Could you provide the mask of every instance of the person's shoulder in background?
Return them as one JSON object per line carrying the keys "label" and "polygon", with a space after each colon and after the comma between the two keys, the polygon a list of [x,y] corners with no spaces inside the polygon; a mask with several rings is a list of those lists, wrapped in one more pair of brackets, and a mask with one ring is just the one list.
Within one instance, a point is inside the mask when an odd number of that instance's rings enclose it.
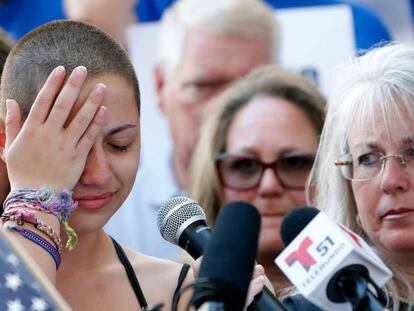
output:
{"label": "person's shoulder in background", "polygon": [[[378,15],[370,8],[362,4],[355,3],[355,1],[339,0],[264,0],[275,9],[280,9],[300,7],[305,7],[325,5],[333,5],[344,4],[349,5],[352,11],[354,22],[355,45],[357,50],[361,50],[367,49],[377,44],[387,42],[392,40],[390,33]],[[175,0],[140,0],[136,7],[136,12],[140,22],[149,22],[158,21],[165,9],[169,7]]]}

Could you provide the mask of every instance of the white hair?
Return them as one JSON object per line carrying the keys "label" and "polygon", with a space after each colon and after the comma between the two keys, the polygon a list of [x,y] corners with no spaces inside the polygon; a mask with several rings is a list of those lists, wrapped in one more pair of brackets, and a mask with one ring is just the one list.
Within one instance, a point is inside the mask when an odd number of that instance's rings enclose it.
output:
{"label": "white hair", "polygon": [[[357,222],[357,209],[349,181],[342,177],[340,170],[334,166],[334,162],[340,159],[341,155],[349,152],[348,141],[351,128],[356,125],[360,128],[375,129],[377,125],[375,121],[382,120],[381,124],[385,124],[389,136],[396,121],[390,122],[390,116],[396,116],[407,129],[407,125],[401,117],[401,111],[407,112],[410,120],[414,121],[414,44],[395,43],[371,50],[365,55],[355,59],[341,68],[333,91],[328,102],[328,109],[313,172],[311,174],[311,183],[316,184],[316,194],[314,204],[339,223],[343,224],[364,237],[372,244],[362,227]],[[398,268],[389,263],[396,277],[409,293],[413,293],[406,279]],[[389,288],[394,292],[393,298],[397,298],[397,292],[395,284],[389,284]]]}
{"label": "white hair", "polygon": [[163,15],[161,21],[159,53],[159,62],[164,73],[168,75],[174,68],[180,64],[183,54],[183,47],[186,35],[190,29],[206,29],[219,32],[250,37],[264,38],[265,40],[269,40],[269,46],[272,51],[271,55],[277,55],[278,47],[278,29],[276,20],[271,7],[270,7],[261,0],[177,0]]}

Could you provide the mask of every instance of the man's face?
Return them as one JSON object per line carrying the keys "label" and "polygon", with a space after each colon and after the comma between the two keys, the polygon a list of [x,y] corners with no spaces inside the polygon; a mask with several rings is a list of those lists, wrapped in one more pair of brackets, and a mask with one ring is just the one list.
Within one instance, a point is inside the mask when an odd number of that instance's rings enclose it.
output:
{"label": "man's face", "polygon": [[251,69],[271,62],[271,52],[270,43],[262,38],[249,38],[227,34],[221,34],[213,31],[201,30],[190,30],[187,35],[183,48],[182,61],[167,78],[158,71],[157,86],[159,103],[161,111],[165,114],[169,121],[175,151],[179,153],[179,157],[189,164],[190,159],[197,140],[201,122],[202,112],[208,100],[220,93],[230,82],[247,74]]}

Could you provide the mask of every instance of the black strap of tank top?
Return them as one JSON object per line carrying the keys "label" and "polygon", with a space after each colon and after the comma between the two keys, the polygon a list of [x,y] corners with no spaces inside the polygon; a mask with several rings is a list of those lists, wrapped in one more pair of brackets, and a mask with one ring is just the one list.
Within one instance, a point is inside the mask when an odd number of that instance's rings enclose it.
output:
{"label": "black strap of tank top", "polygon": [[181,270],[178,280],[176,289],[173,297],[176,297],[178,295],[182,285],[189,270],[190,266],[189,264],[184,264]]}
{"label": "black strap of tank top", "polygon": [[125,253],[119,243],[117,242],[111,237],[113,243],[118,257],[121,263],[124,267],[130,283],[137,298],[141,307],[142,308],[146,308],[148,304],[147,303],[135,273]]}

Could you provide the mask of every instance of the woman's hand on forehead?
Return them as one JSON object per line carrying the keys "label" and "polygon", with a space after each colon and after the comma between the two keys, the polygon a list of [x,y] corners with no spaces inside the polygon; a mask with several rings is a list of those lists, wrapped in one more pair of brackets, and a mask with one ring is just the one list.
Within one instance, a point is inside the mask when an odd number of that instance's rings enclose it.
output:
{"label": "woman's hand on forehead", "polygon": [[95,86],[87,97],[84,104],[77,112],[66,128],[64,126],[85,82],[88,70],[82,66],[76,67],[64,84],[66,72],[62,66],[58,66],[51,73],[34,101],[27,119],[22,123],[22,116],[18,103],[12,99],[7,100],[5,156],[10,182],[11,190],[21,188],[41,188],[44,184],[59,192],[64,189],[72,190],[78,181],[84,169],[87,157],[90,150],[95,142],[106,119],[106,108],[101,106],[105,93],[106,86],[100,83]]}

